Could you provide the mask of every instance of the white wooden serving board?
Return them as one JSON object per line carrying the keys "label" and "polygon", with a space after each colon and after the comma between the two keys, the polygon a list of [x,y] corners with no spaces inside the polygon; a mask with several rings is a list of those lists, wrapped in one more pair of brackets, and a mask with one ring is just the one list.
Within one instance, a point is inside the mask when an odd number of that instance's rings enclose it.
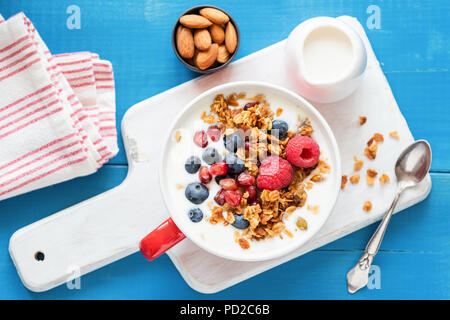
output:
{"label": "white wooden serving board", "polygon": [[[280,85],[295,91],[285,76],[283,61],[285,40],[235,62],[217,73],[192,80],[135,105],[126,114],[122,123],[122,132],[129,164],[129,171],[126,180],[118,187],[32,224],[17,231],[10,240],[10,254],[25,286],[34,291],[44,291],[138,251],[138,241],[168,217],[168,213],[160,196],[158,177],[158,169],[162,143],[161,132],[165,132],[167,124],[190,100],[211,87],[231,81],[244,80],[258,80]],[[339,18],[348,23],[360,34],[366,45],[368,56],[368,65],[363,83],[353,95],[341,102],[327,105],[314,104],[331,126],[339,144],[343,173],[351,176],[353,168],[353,155],[365,160],[360,183],[356,185],[348,184],[341,193],[335,208],[326,224],[308,243],[289,255],[273,260],[261,262],[238,262],[217,257],[206,252],[187,239],[170,250],[168,254],[188,284],[197,291],[212,294],[344,236],[379,220],[388,208],[394,196],[395,181],[393,167],[398,154],[414,140],[399,109],[363,29],[356,19],[344,16]],[[422,183],[402,196],[397,212],[424,200],[432,187],[429,175]],[[376,131],[385,135],[385,141],[380,144],[376,160],[370,161],[362,155],[365,144]],[[376,184],[370,187],[366,184],[364,172],[368,167],[389,175],[393,181],[385,185]],[[369,213],[362,211],[362,203],[369,199],[373,204],[373,208]],[[34,256],[38,250],[45,254],[44,261],[37,261]],[[367,123],[361,127],[358,118],[361,114],[367,117]],[[388,133],[395,130],[400,134],[398,140],[389,137]]]}

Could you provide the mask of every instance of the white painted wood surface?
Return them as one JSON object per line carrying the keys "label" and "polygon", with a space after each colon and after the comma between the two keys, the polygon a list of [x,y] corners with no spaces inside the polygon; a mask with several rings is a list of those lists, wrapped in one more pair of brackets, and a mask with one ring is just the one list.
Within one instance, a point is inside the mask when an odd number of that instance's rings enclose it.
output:
{"label": "white painted wood surface", "polygon": [[[122,131],[129,164],[129,172],[125,181],[118,187],[32,224],[19,230],[11,237],[9,250],[20,277],[25,286],[33,291],[45,291],[83,274],[97,269],[137,251],[140,239],[167,218],[168,214],[160,195],[157,173],[161,147],[159,138],[165,129],[166,119],[172,119],[188,101],[207,89],[229,81],[246,80],[266,81],[294,90],[285,76],[283,61],[285,40],[237,61],[227,68],[217,73],[190,81],[146,100],[130,108],[122,121]],[[368,52],[368,65],[362,86],[351,96],[340,102],[329,105],[315,105],[329,123],[338,141],[344,174],[351,175],[354,155],[366,161],[358,186],[348,183],[328,221],[313,239],[293,253],[278,259],[261,262],[240,262],[223,259],[207,253],[187,239],[170,250],[168,254],[187,283],[195,290],[206,293],[216,292],[324,245],[379,220],[388,208],[393,198],[395,185],[393,167],[398,154],[414,140],[394,98],[362,27],[353,17],[339,17],[352,26],[362,36]],[[431,180],[429,176],[418,186],[406,192],[401,199],[396,211],[402,210],[426,198],[431,188]],[[364,143],[376,132],[384,134],[386,141],[380,144],[377,159],[371,162],[363,156]],[[382,186],[377,183],[369,188],[365,182],[365,170],[370,167],[381,173],[387,173],[393,181]],[[367,200],[373,201],[373,209],[368,213],[362,211],[362,203]],[[359,114],[368,117],[367,123],[360,128],[358,119]],[[388,132],[397,130],[401,138],[397,140],[389,137]],[[45,256],[44,261],[37,261],[34,254],[40,250]]]}

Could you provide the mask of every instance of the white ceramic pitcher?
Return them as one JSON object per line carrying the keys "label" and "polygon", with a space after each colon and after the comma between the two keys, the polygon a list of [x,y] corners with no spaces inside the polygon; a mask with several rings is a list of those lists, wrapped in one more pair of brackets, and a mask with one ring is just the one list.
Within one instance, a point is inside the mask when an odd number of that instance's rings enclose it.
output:
{"label": "white ceramic pitcher", "polygon": [[353,93],[361,82],[367,63],[367,55],[363,42],[356,32],[346,23],[337,19],[329,17],[316,17],[303,22],[292,31],[288,38],[286,46],[286,57],[285,62],[287,72],[300,94],[311,101],[322,103],[329,103],[341,100]]}

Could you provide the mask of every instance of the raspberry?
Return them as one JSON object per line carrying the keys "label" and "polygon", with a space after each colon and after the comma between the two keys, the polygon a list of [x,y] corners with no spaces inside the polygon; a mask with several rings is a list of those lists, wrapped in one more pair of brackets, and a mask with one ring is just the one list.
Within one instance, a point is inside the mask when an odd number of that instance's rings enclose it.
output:
{"label": "raspberry", "polygon": [[223,160],[219,162],[212,165],[211,165],[210,169],[210,173],[215,176],[223,176],[227,174],[228,170],[228,166],[224,160]]}
{"label": "raspberry", "polygon": [[245,172],[242,172],[242,173],[238,175],[237,179],[236,179],[239,185],[242,186],[250,186],[254,184],[255,180],[255,178],[249,174]]}
{"label": "raspberry", "polygon": [[259,174],[257,178],[257,184],[258,188],[263,189],[274,190],[278,190],[288,186],[291,182],[293,178],[293,169],[289,162],[277,156],[271,156],[263,160],[259,169]]}
{"label": "raspberry", "polygon": [[220,128],[216,125],[212,125],[207,129],[207,133],[213,142],[219,141],[219,140],[221,136],[221,132]]}
{"label": "raspberry", "polygon": [[241,194],[236,191],[227,190],[229,191],[224,191],[224,196],[225,200],[230,206],[235,207],[239,206],[241,201]]}
{"label": "raspberry", "polygon": [[208,183],[212,180],[212,176],[210,172],[209,171],[208,167],[204,166],[201,166],[199,170],[199,179],[201,183],[206,184]]}
{"label": "raspberry", "polygon": [[224,179],[220,180],[219,185],[220,185],[222,189],[227,190],[237,190],[238,187],[236,182],[235,179],[229,178]]}
{"label": "raspberry", "polygon": [[205,148],[208,144],[207,135],[205,131],[203,130],[195,132],[193,140],[196,145],[202,148]]}
{"label": "raspberry", "polygon": [[307,136],[297,136],[290,139],[287,144],[286,151],[286,155],[289,162],[294,165],[298,167],[304,168],[308,168],[312,167],[317,164],[320,156],[320,149],[318,144],[311,138]]}

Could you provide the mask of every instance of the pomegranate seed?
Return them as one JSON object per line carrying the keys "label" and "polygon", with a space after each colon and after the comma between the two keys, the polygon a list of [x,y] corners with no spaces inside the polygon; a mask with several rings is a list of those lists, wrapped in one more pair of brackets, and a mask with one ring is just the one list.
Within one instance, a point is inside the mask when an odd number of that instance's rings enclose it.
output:
{"label": "pomegranate seed", "polygon": [[237,190],[238,187],[236,182],[235,179],[229,178],[224,179],[220,180],[219,185],[225,190]]}
{"label": "pomegranate seed", "polygon": [[212,180],[212,176],[210,172],[209,171],[208,167],[204,166],[201,166],[199,170],[199,176],[200,182],[206,184],[210,182]]}
{"label": "pomegranate seed", "polygon": [[202,130],[200,131],[195,132],[193,140],[196,145],[202,148],[205,148],[208,144],[207,135],[205,131]]}
{"label": "pomegranate seed", "polygon": [[254,184],[255,182],[255,178],[251,175],[245,172],[243,172],[237,177],[237,181],[240,186],[250,186]]}
{"label": "pomegranate seed", "polygon": [[256,206],[256,205],[260,206],[260,203],[257,201],[255,200],[251,202],[250,201],[249,206]]}
{"label": "pomegranate seed", "polygon": [[244,107],[244,110],[248,110],[248,109],[253,107],[258,103],[256,102],[249,102],[251,103],[247,103]]}
{"label": "pomegranate seed", "polygon": [[250,186],[245,189],[245,192],[248,192],[249,195],[247,199],[250,201],[253,200],[255,200],[257,196],[257,191],[255,186]]}
{"label": "pomegranate seed", "polygon": [[219,140],[221,136],[221,131],[219,127],[215,125],[211,125],[207,130],[207,133],[213,142],[219,141]]}
{"label": "pomegranate seed", "polygon": [[214,198],[215,202],[221,206],[223,206],[225,203],[224,190],[222,189],[221,188]]}
{"label": "pomegranate seed", "polygon": [[225,200],[230,206],[235,207],[239,206],[241,201],[241,194],[236,191],[228,190],[226,191],[224,191],[224,196]]}
{"label": "pomegranate seed", "polygon": [[215,176],[223,176],[227,174],[228,170],[228,166],[225,161],[226,160],[223,160],[219,162],[212,165],[211,165],[210,169],[210,173]]}

